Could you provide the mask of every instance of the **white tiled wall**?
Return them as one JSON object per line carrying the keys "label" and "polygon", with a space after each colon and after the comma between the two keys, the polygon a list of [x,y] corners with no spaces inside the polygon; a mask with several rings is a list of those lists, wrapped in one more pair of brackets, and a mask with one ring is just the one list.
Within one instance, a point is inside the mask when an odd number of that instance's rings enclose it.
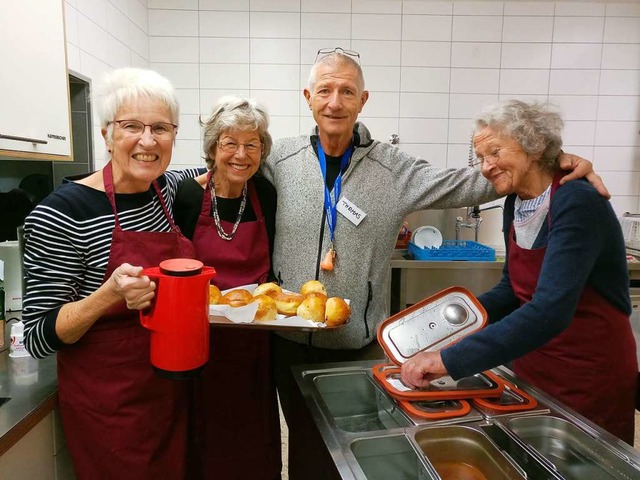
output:
{"label": "white tiled wall", "polygon": [[[94,82],[100,79],[103,74],[111,69],[130,66],[145,68],[149,68],[149,36],[148,25],[149,13],[146,0],[65,0],[65,20],[67,47],[68,67],[72,72],[80,74]],[[94,121],[94,138],[95,166],[104,165],[105,151],[103,141],[96,121]],[[164,3],[179,3],[171,0]]]}
{"label": "white tiled wall", "polygon": [[625,3],[516,1],[506,2],[481,1],[455,2],[420,0],[134,0],[67,0],[67,27],[70,67],[92,77],[103,69],[125,65],[148,65],[170,78],[178,89],[183,115],[174,159],[175,165],[202,165],[196,117],[207,112],[217,97],[233,92],[258,98],[268,105],[272,119],[272,133],[275,138],[307,132],[314,122],[301,94],[318,48],[340,46],[359,51],[370,98],[360,118],[380,141],[399,133],[401,149],[426,157],[435,165],[443,167],[465,166],[471,117],[482,105],[506,98],[549,101],[560,107],[566,120],[565,149],[591,159],[613,193],[613,204],[618,212],[640,210],[640,2]]}

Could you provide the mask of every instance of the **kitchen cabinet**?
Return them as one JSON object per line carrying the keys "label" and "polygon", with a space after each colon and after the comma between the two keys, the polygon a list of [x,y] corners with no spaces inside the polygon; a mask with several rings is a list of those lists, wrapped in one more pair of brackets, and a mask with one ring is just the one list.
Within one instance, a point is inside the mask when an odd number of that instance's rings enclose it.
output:
{"label": "kitchen cabinet", "polygon": [[53,444],[53,413],[50,413],[35,426],[11,448],[0,457],[0,471],[5,478],[15,480],[30,480],[34,479],[47,480],[55,480],[55,462]]}
{"label": "kitchen cabinet", "polygon": [[57,409],[48,414],[14,445],[0,457],[0,471],[4,476],[0,477],[15,480],[31,480],[35,479],[44,480],[74,480],[75,476],[69,455],[66,448],[58,411]]}
{"label": "kitchen cabinet", "polygon": [[0,76],[0,158],[19,158],[57,160],[71,160],[71,131],[63,4],[62,0],[31,0],[27,2],[20,1],[4,2],[0,14],[0,63],[3,72]]}

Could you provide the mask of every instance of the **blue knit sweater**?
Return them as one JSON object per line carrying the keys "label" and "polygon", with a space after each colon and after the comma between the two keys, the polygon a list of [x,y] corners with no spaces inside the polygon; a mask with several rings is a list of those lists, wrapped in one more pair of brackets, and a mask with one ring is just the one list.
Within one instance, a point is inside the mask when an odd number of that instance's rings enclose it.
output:
{"label": "blue knit sweater", "polygon": [[[455,379],[474,374],[512,361],[540,347],[562,332],[571,323],[580,297],[586,285],[590,285],[614,306],[627,314],[632,313],[628,291],[629,282],[624,243],[619,222],[609,202],[599,195],[589,183],[583,180],[569,182],[557,190],[551,199],[550,210],[550,226],[545,222],[532,248],[547,247],[535,294],[530,302],[521,307],[511,287],[508,261],[505,262],[502,279],[495,287],[478,298],[489,314],[489,326],[441,352],[443,361],[450,375]],[[506,198],[503,226],[508,255],[508,235],[513,221],[515,194]]]}

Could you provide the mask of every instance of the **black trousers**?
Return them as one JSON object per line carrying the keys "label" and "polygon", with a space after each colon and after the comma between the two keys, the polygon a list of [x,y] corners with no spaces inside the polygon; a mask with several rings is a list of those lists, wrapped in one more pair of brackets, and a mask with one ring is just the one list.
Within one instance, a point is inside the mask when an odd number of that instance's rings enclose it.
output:
{"label": "black trousers", "polygon": [[314,347],[287,340],[274,334],[273,357],[276,382],[279,397],[285,419],[289,430],[288,471],[290,480],[325,480],[340,479],[336,468],[308,409],[301,392],[292,374],[291,367],[296,365],[329,363],[381,359],[385,358],[384,352],[375,340],[367,346],[358,350],[333,350]]}

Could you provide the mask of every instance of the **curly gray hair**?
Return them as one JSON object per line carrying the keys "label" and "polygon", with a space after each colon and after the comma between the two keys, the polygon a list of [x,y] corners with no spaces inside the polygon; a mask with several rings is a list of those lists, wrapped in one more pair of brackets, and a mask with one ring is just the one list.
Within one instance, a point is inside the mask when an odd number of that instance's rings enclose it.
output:
{"label": "curly gray hair", "polygon": [[543,168],[552,171],[558,169],[558,159],[563,144],[561,136],[563,125],[563,121],[559,113],[553,111],[544,104],[535,102],[529,103],[517,100],[506,100],[483,108],[474,118],[475,131],[488,126],[500,135],[508,136],[516,140],[526,153],[540,158],[540,163]]}
{"label": "curly gray hair", "polygon": [[211,114],[206,121],[200,120],[200,124],[204,129],[204,158],[209,169],[214,169],[216,146],[223,133],[230,131],[258,131],[262,145],[261,162],[269,155],[272,144],[272,137],[268,131],[269,123],[269,117],[265,108],[253,99],[230,96],[225,96],[220,98],[214,106]]}

